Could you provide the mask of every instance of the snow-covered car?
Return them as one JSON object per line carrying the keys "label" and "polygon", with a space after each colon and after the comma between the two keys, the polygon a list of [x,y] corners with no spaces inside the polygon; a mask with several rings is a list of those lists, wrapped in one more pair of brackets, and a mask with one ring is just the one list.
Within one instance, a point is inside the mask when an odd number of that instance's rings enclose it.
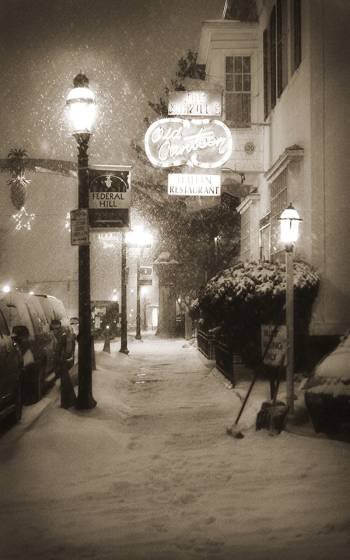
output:
{"label": "snow-covered car", "polygon": [[338,346],[329,354],[322,359],[316,366],[310,378],[305,386],[305,403],[310,415],[314,428],[316,432],[334,433],[342,427],[349,428],[350,424],[350,330],[343,337]]}
{"label": "snow-covered car", "polygon": [[56,340],[50,329],[49,325],[41,306],[30,294],[19,292],[11,292],[0,294],[0,300],[6,306],[9,317],[9,324],[13,337],[21,351],[24,359],[23,392],[26,405],[41,399],[44,386],[50,381],[54,380]]}
{"label": "snow-covered car", "polygon": [[10,335],[9,318],[7,306],[0,302],[0,419],[7,418],[14,422],[18,422],[21,418],[22,412],[22,357],[20,352]]}
{"label": "snow-covered car", "polygon": [[[69,318],[64,305],[62,301],[56,297],[51,295],[43,294],[33,294],[33,298],[39,303],[44,313],[45,317],[47,321],[50,326],[52,321],[59,320],[67,336],[72,342],[72,347],[75,348],[75,342],[77,334],[73,327],[72,322]],[[72,361],[71,359],[72,365],[74,364],[75,360],[74,350],[73,349]],[[77,319],[77,320],[79,324],[79,320]]]}

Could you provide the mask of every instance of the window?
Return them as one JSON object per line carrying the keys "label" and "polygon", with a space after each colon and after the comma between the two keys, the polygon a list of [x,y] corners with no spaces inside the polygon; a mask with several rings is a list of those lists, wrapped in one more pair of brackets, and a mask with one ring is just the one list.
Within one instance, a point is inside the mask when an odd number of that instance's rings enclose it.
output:
{"label": "window", "polygon": [[266,120],[269,113],[269,109],[271,105],[270,95],[269,78],[270,71],[269,64],[269,57],[268,53],[269,43],[268,31],[266,28],[263,33],[263,67],[264,89],[264,115]]}
{"label": "window", "polygon": [[269,32],[270,40],[270,47],[269,51],[270,55],[270,91],[271,105],[270,109],[274,109],[276,102],[276,49],[276,8],[274,7],[271,14],[270,23],[270,34]]}
{"label": "window", "polygon": [[277,47],[277,93],[278,97],[281,95],[288,81],[288,33],[287,29],[288,15],[288,6],[286,0],[277,0],[277,25],[276,29]]}
{"label": "window", "polygon": [[[280,97],[288,81],[288,0],[278,0],[272,9],[268,27],[264,30],[263,37],[263,52],[264,74],[264,113],[266,118],[272,109],[275,107],[278,97]],[[297,0],[300,4],[300,0]]]}
{"label": "window", "polygon": [[280,235],[280,227],[279,218],[282,212],[287,206],[287,168],[285,168],[271,185],[270,189],[271,211],[271,253],[275,254],[281,251],[281,247],[279,239]]}
{"label": "window", "polygon": [[225,59],[225,101],[226,119],[236,127],[245,127],[250,125],[251,117],[251,60],[249,56],[227,56]]}
{"label": "window", "polygon": [[0,312],[0,335],[2,336],[11,334],[9,332],[9,331],[6,320],[1,311]]}
{"label": "window", "polygon": [[23,319],[21,322],[21,318],[20,315],[16,306],[12,304],[7,304],[7,306],[9,314],[10,324],[12,327],[16,325],[19,325],[23,324]]}
{"label": "window", "polygon": [[241,214],[241,238],[240,240],[241,244],[240,248],[241,260],[248,260],[250,256],[250,212],[248,208],[244,213]]}
{"label": "window", "polygon": [[269,213],[261,219],[259,225],[259,241],[260,253],[259,257],[261,261],[270,261],[270,238],[271,234],[270,219],[270,213]]}

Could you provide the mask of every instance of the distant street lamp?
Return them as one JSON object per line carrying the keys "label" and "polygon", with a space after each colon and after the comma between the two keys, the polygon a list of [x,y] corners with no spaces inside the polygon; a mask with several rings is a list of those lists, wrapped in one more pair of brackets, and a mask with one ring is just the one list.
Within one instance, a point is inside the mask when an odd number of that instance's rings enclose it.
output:
{"label": "distant street lamp", "polygon": [[138,248],[137,257],[137,295],[136,293],[137,301],[136,324],[136,334],[135,338],[138,340],[141,340],[141,312],[140,289],[140,260],[143,253],[143,249],[151,247],[153,239],[151,234],[143,230],[143,226],[136,226],[133,231],[127,232],[127,243],[130,248]]}
{"label": "distant street lamp", "polygon": [[285,247],[286,267],[286,318],[287,340],[287,360],[286,371],[287,393],[287,402],[290,414],[294,414],[294,291],[293,268],[293,252],[294,246],[298,239],[299,233],[299,224],[301,220],[298,212],[291,204],[283,211],[280,217],[280,238]]}
{"label": "distant street lamp", "polygon": [[[68,95],[66,102],[73,135],[77,142],[78,148],[78,208],[87,212],[89,207],[88,182],[88,146],[96,114],[96,108],[94,94],[90,89],[88,78],[80,72],[73,80],[73,88]],[[79,264],[79,333],[78,356],[78,388],[77,409],[90,409],[96,406],[96,402],[92,394],[92,359],[93,343],[91,333],[90,272],[90,246],[87,244],[78,246]]]}
{"label": "distant street lamp", "polygon": [[127,345],[127,275],[126,260],[127,256],[126,235],[122,230],[121,260],[121,344],[119,352],[123,353],[127,355],[129,352]]}

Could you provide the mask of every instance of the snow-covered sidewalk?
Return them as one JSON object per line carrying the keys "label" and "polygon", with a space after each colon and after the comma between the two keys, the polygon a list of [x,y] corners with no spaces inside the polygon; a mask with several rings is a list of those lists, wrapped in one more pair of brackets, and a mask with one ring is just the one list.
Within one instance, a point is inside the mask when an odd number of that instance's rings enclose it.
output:
{"label": "snow-covered sidewalk", "polygon": [[[285,432],[274,438],[265,431],[255,432],[253,426],[260,399],[268,398],[268,387],[259,386],[250,406],[242,418],[242,426],[249,427],[245,439],[234,439],[226,434],[226,427],[235,420],[241,401],[220,375],[214,375],[213,366],[191,345],[182,340],[163,340],[150,335],[142,342],[129,340],[130,356],[118,353],[119,343],[112,343],[112,354],[102,353],[102,344],[97,346],[97,369],[93,377],[93,391],[98,404],[95,410],[83,412],[60,409],[57,400],[43,412],[37,422],[16,439],[11,432],[0,439],[1,523],[0,560],[22,559],[69,560],[82,559],[110,560],[271,559],[344,559],[348,557],[350,518],[349,445],[324,438],[306,438]],[[246,386],[238,384],[237,391],[243,394]]]}

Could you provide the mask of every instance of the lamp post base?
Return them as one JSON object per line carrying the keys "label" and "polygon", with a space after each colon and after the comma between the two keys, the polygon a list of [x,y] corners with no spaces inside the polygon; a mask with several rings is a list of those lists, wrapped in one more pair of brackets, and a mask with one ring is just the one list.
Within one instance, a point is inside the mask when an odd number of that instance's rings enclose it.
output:
{"label": "lamp post base", "polygon": [[126,354],[126,355],[130,353],[129,352],[128,348],[120,348],[119,352]]}
{"label": "lamp post base", "polygon": [[92,394],[89,394],[85,395],[78,395],[75,407],[79,410],[87,410],[95,408],[97,404],[97,401],[93,398]]}

